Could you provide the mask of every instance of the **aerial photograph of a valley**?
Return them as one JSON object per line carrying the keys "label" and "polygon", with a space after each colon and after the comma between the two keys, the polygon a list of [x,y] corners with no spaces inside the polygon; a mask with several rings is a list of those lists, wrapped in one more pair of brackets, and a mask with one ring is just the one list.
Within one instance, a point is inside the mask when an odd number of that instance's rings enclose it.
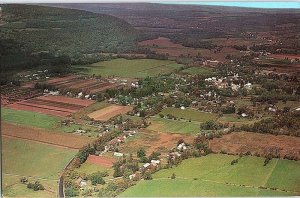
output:
{"label": "aerial photograph of a valley", "polygon": [[76,2],[0,3],[1,129],[1,197],[43,198],[88,197],[271,197],[300,196],[300,2],[199,2],[171,1],[161,2],[156,0],[139,2],[96,1],[92,3]]}

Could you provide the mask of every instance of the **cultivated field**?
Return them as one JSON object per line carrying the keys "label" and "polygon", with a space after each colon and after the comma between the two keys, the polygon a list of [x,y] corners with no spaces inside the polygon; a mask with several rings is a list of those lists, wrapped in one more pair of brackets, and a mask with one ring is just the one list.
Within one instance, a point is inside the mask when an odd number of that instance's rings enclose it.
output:
{"label": "cultivated field", "polygon": [[38,90],[31,88],[27,88],[11,85],[5,85],[1,86],[1,106],[10,104],[16,102],[17,102],[34,97],[41,95]]}
{"label": "cultivated field", "polygon": [[111,106],[106,107],[88,114],[89,117],[95,120],[106,121],[113,117],[114,117],[121,114],[125,114],[133,110],[133,107],[129,106],[109,105]]}
{"label": "cultivated field", "polygon": [[90,136],[96,136],[95,130],[96,128],[78,124],[71,124],[65,125],[61,124],[62,120],[61,118],[54,116],[39,113],[28,111],[18,110],[6,108],[2,108],[1,111],[1,120],[7,122],[25,126],[32,127],[36,127],[42,129],[47,129],[48,131],[65,132],[69,132],[67,133],[73,132],[80,128],[84,130],[90,129],[91,131],[87,133],[83,135]]}
{"label": "cultivated field", "polygon": [[18,110],[24,110],[51,115],[63,117],[69,116],[70,114],[74,113],[79,110],[94,103],[94,101],[90,100],[86,100],[61,96],[41,96],[34,98],[30,99],[8,105],[10,108]]}
{"label": "cultivated field", "polygon": [[278,149],[281,157],[283,157],[286,155],[294,156],[300,158],[300,140],[298,137],[279,135],[276,136],[268,134],[264,134],[247,132],[234,132],[227,135],[224,135],[220,138],[215,138],[209,142],[210,147],[214,152],[218,152],[225,151],[229,153],[245,153],[249,151],[253,154],[257,153],[260,154],[264,154],[268,151],[272,149]]}
{"label": "cultivated field", "polygon": [[62,133],[36,128],[18,125],[8,123],[4,122],[1,122],[2,135],[9,137],[13,137],[22,139],[31,140],[37,142],[63,147],[75,149],[79,149],[86,145],[92,141],[93,141],[93,138],[88,138],[88,137]]}
{"label": "cultivated field", "polygon": [[217,117],[216,115],[211,113],[203,112],[193,109],[182,109],[170,107],[171,108],[164,108],[160,113],[166,116],[166,115],[170,114],[177,117],[178,118],[182,118],[186,120],[190,120],[200,122],[204,122],[217,119]]}
{"label": "cultivated field", "polygon": [[160,74],[170,73],[181,67],[182,65],[175,63],[177,62],[166,60],[142,59],[129,60],[125,59],[114,59],[114,60],[95,63],[88,66],[75,66],[75,68],[81,70],[83,73],[99,75],[107,77],[114,76],[132,78],[143,78],[149,76],[156,76]]}
{"label": "cultivated field", "polygon": [[[60,172],[68,162],[76,153],[76,151],[43,144],[35,143],[31,141],[2,137],[2,162],[3,195],[9,197],[57,197],[57,183]],[[31,189],[28,189],[25,184],[21,184],[19,180],[23,176],[28,178],[30,182],[35,182],[37,179],[45,188],[45,190],[36,192]]]}
{"label": "cultivated field", "polygon": [[[299,162],[284,160],[272,159],[270,163],[263,167],[264,158],[253,157],[249,156],[240,158],[237,164],[231,165],[231,161],[239,157],[235,156],[216,154],[211,154],[203,157],[184,160],[180,165],[174,168],[161,170],[153,175],[153,180],[149,181],[141,181],[136,185],[126,190],[121,196],[158,196],[162,197],[167,196],[273,196],[300,195],[300,179],[300,166]],[[169,179],[174,172],[177,177],[174,179]]]}
{"label": "cultivated field", "polygon": [[102,166],[109,168],[111,168],[113,164],[116,160],[115,159],[102,156],[90,155],[89,155],[87,159],[87,162],[91,164],[94,164]]}
{"label": "cultivated field", "polygon": [[61,77],[48,80],[45,83],[52,86],[57,88],[58,89],[66,89],[73,90],[90,94],[94,94],[99,92],[104,91],[107,89],[113,88],[117,86],[116,84],[97,79],[89,78],[80,78],[76,76],[70,75],[72,76]]}

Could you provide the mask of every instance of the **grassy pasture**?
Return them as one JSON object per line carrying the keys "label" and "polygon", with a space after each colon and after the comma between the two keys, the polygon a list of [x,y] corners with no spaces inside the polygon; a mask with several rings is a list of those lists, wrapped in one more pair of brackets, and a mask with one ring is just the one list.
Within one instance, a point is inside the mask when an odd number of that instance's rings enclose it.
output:
{"label": "grassy pasture", "polygon": [[[234,156],[218,154],[212,154],[207,156],[199,158],[193,158],[185,160],[178,166],[171,169],[164,169],[154,173],[152,181],[143,181],[125,191],[121,196],[276,196],[299,195],[300,191],[299,180],[300,165],[299,162],[284,160],[272,159],[270,163],[263,167],[264,158],[248,156],[240,158],[237,164],[231,165],[231,161],[238,158],[238,156]],[[259,189],[260,186],[281,189],[278,191],[267,189]],[[169,179],[174,172],[176,176],[176,180]],[[286,190],[289,192],[279,191],[281,190]]]}
{"label": "grassy pasture", "polygon": [[[56,196],[57,182],[60,172],[68,162],[76,153],[76,151],[51,146],[18,139],[8,138],[3,137],[2,141],[3,167],[3,192],[5,196],[21,196],[30,197],[34,196],[41,197],[52,197]],[[33,190],[27,189],[26,185],[20,184],[19,180],[21,176],[32,177],[28,180],[32,182],[38,180],[45,186],[46,190],[43,191],[33,192]]]}
{"label": "grassy pasture", "polygon": [[191,119],[189,120],[200,122],[205,122],[209,120],[214,120],[218,117],[214,114],[205,112],[198,111],[193,109],[184,109],[184,110],[177,108],[169,107],[171,108],[165,108],[160,112],[164,115],[170,114],[175,116],[179,118],[182,118],[187,120]]}
{"label": "grassy pasture", "polygon": [[192,67],[182,70],[183,73],[185,73],[193,75],[197,75],[210,76],[215,74],[215,71],[214,73],[213,69],[205,67]]}
{"label": "grassy pasture", "polygon": [[75,70],[92,75],[91,74],[99,75],[107,77],[110,76],[115,76],[133,78],[143,78],[149,76],[156,76],[162,74],[170,73],[181,67],[182,65],[170,60],[164,60],[144,59],[140,59],[130,60],[119,58],[121,59],[117,59],[95,63],[87,66],[74,66]]}
{"label": "grassy pasture", "polygon": [[171,120],[157,117],[152,117],[151,120],[151,125],[147,128],[150,130],[152,130],[160,132],[176,133],[183,134],[197,134],[200,130],[200,124],[201,123],[192,121],[193,122],[175,120]]}
{"label": "grassy pasture", "polygon": [[[90,129],[93,131],[94,128],[86,126],[83,126],[79,124],[72,124],[67,126],[59,124],[62,120],[62,119],[58,117],[34,112],[21,110],[17,110],[6,108],[2,108],[1,111],[1,120],[4,121],[21,125],[40,128],[45,129],[57,131],[60,131],[69,133],[80,128],[85,129]],[[94,134],[92,132],[89,135],[93,136]]]}

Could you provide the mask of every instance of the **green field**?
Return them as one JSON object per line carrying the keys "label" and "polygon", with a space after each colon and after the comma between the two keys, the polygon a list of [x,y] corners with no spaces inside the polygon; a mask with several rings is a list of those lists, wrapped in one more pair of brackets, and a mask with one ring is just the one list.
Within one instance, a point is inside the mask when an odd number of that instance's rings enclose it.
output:
{"label": "green field", "polygon": [[140,59],[130,60],[119,58],[121,59],[117,59],[95,63],[87,66],[74,66],[75,70],[80,71],[87,74],[92,74],[104,76],[106,77],[111,76],[115,76],[133,78],[143,78],[149,76],[156,76],[162,74],[170,73],[181,67],[183,65],[177,63],[173,61],[166,60],[144,59]]}
{"label": "green field", "polygon": [[[60,172],[68,162],[76,153],[76,151],[51,146],[43,144],[35,143],[30,141],[8,138],[3,137],[2,142],[2,157],[3,191],[4,196],[27,196],[29,197],[34,196],[41,197],[56,196],[57,186],[57,182]],[[45,186],[46,190],[35,192],[32,190],[26,188],[26,185],[20,184],[19,179],[23,176],[30,177],[29,181],[33,182],[38,180]]]}
{"label": "green field", "polygon": [[187,109],[189,108],[182,110],[182,109],[170,107],[171,108],[165,108],[160,112],[164,115],[170,114],[177,117],[178,118],[182,118],[187,120],[191,119],[189,120],[200,122],[205,122],[209,120],[214,120],[218,117],[216,115],[211,113],[203,112],[193,109]]}
{"label": "green field", "polygon": [[72,124],[67,126],[60,123],[62,120],[61,118],[53,116],[29,111],[17,110],[6,108],[1,108],[1,120],[7,122],[14,123],[27,126],[41,128],[49,130],[59,131],[63,132],[67,132],[69,133],[81,128],[85,130],[90,129],[93,131],[85,135],[95,136],[98,134],[93,132],[94,128],[88,126],[84,126],[77,124]]}
{"label": "green field", "polygon": [[[152,181],[143,181],[125,191],[121,196],[275,196],[300,195],[300,163],[293,161],[272,159],[270,163],[263,167],[264,158],[248,156],[240,158],[237,164],[231,165],[231,161],[239,156],[234,156],[218,154],[211,154],[204,157],[185,160],[177,167],[170,169],[164,169],[154,174]],[[176,176],[176,180],[169,179],[174,172]],[[268,189],[262,189],[258,187],[268,187]],[[269,188],[277,188],[280,190],[273,190]]]}
{"label": "green field", "polygon": [[193,75],[198,75],[211,76],[215,74],[215,71],[214,73],[213,69],[205,67],[192,67],[182,70],[183,73],[185,73]]}
{"label": "green field", "polygon": [[191,122],[185,121],[173,120],[156,117],[152,117],[151,120],[151,125],[147,128],[150,130],[152,130],[160,132],[178,133],[181,134],[196,134],[200,132],[200,123],[198,122],[193,121]]}

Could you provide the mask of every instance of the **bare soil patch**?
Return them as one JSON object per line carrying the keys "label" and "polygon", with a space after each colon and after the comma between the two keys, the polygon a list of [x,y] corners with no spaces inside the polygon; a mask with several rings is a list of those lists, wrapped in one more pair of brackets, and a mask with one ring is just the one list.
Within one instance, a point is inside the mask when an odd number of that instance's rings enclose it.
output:
{"label": "bare soil patch", "polygon": [[95,120],[106,121],[113,117],[114,117],[121,114],[126,114],[128,112],[133,110],[133,107],[129,106],[128,106],[111,105],[107,107],[93,112],[87,115],[89,116],[89,117],[94,119]]}
{"label": "bare soil patch", "polygon": [[269,57],[279,59],[286,59],[284,58],[292,59],[296,59],[296,58],[300,59],[300,55],[288,54],[272,54],[267,57]]}
{"label": "bare soil patch", "polygon": [[17,125],[4,122],[1,122],[1,126],[2,134],[5,136],[12,137],[29,140],[45,143],[53,145],[61,146],[74,149],[79,149],[86,145],[94,140],[93,138],[89,138],[87,137],[70,134],[57,133],[43,129],[42,129],[31,127]]}
{"label": "bare soil patch", "polygon": [[87,162],[94,164],[101,165],[107,167],[112,167],[113,164],[116,160],[115,159],[102,156],[90,155],[89,155],[87,159]]}
{"label": "bare soil patch", "polygon": [[215,138],[208,143],[213,152],[217,152],[226,151],[226,152],[235,154],[242,153],[249,151],[253,154],[257,153],[260,154],[264,154],[271,149],[279,148],[280,152],[280,156],[283,157],[287,155],[295,156],[299,158],[300,156],[300,138],[298,137],[279,135],[277,136],[269,134],[265,134],[246,132],[234,132],[230,134],[225,135],[220,138]]}

